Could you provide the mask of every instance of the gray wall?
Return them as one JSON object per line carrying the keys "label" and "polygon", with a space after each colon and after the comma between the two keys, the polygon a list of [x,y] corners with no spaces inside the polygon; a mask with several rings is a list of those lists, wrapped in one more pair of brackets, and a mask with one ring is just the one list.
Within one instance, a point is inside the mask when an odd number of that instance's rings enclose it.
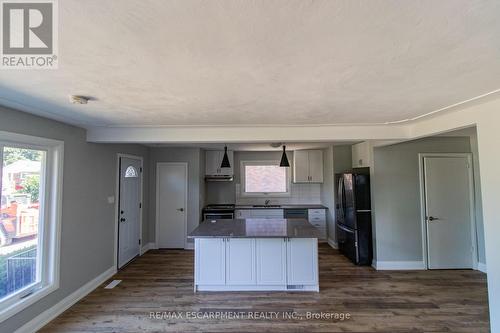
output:
{"label": "gray wall", "polygon": [[[187,232],[189,233],[197,227],[200,221],[202,193],[203,186],[201,177],[200,170],[205,168],[201,163],[201,157],[202,151],[198,148],[150,148],[150,170],[149,193],[150,198],[149,205],[150,222],[149,239],[153,243],[155,240],[156,198],[156,164],[159,162],[188,162],[188,197],[187,220]],[[187,241],[192,243],[192,239]]]}
{"label": "gray wall", "polygon": [[378,261],[422,261],[422,239],[421,234],[419,172],[418,153],[461,152],[471,152],[469,137],[433,137],[394,145],[385,147],[375,148],[374,153],[374,166],[372,182],[372,188],[374,201],[372,205],[376,216],[376,249]]}
{"label": "gray wall", "polygon": [[[147,186],[148,174],[148,148],[137,145],[115,145],[86,143],[86,130],[14,110],[0,107],[0,130],[60,140],[64,142],[64,166],[60,271],[60,285],[59,289],[4,322],[0,323],[0,332],[12,332],[42,312],[48,309],[85,284],[113,266],[115,209],[114,204],[108,204],[107,197],[115,195],[117,156],[119,152],[143,156],[145,160],[144,181]],[[148,209],[143,209],[143,235],[148,235]],[[148,192],[145,193],[145,204],[148,200]]]}

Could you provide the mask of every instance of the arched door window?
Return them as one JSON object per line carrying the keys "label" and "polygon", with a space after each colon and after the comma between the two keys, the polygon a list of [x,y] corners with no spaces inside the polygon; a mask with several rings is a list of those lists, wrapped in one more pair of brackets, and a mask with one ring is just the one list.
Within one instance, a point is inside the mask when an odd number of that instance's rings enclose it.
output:
{"label": "arched door window", "polygon": [[137,169],[133,166],[128,166],[125,172],[125,178],[134,178],[138,177],[138,173]]}

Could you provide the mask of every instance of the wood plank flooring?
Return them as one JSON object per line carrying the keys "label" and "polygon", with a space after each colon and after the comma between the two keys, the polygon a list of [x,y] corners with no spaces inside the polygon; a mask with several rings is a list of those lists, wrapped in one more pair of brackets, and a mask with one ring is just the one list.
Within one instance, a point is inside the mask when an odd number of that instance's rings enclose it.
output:
{"label": "wood plank flooring", "polygon": [[[193,251],[175,250],[152,250],[139,258],[112,278],[124,280],[115,289],[104,289],[105,283],[46,326],[41,332],[192,332],[196,331],[217,332],[441,332],[489,332],[489,324],[486,275],[477,271],[463,270],[435,271],[376,271],[370,267],[356,267],[326,244],[320,244],[319,249],[320,277],[320,293],[251,292],[193,293]],[[185,318],[191,312],[201,312],[197,315],[207,315],[211,312],[240,313],[240,318]],[[351,319],[345,320],[327,318],[307,319],[307,312],[349,314]],[[150,318],[150,312],[160,312],[160,318]],[[174,313],[183,318],[171,318]],[[269,313],[277,312],[277,318]],[[286,314],[293,318],[285,318]]]}

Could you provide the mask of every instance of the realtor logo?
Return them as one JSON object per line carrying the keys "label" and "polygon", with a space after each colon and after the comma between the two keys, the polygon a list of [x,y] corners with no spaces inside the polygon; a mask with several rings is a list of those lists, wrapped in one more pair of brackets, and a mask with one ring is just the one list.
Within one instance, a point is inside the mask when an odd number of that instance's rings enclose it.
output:
{"label": "realtor logo", "polygon": [[1,52],[1,69],[53,69],[57,68],[57,3],[52,0],[46,0],[42,1],[38,0],[25,1],[13,0],[2,0],[1,5],[2,31],[1,35],[2,39],[1,43],[2,47]]}

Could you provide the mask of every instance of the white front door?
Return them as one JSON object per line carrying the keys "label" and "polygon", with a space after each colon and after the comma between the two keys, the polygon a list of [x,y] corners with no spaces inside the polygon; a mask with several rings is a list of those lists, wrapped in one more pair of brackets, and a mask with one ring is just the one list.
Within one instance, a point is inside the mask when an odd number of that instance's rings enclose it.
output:
{"label": "white front door", "polygon": [[141,160],[127,157],[120,157],[119,207],[118,222],[118,266],[119,268],[126,264],[140,253],[140,242],[141,186],[142,181],[141,168]]}
{"label": "white front door", "polygon": [[453,156],[447,157],[437,156],[424,158],[425,215],[427,230],[428,269],[456,269],[473,267],[473,250],[471,220],[471,177],[470,162],[468,156]]}
{"label": "white front door", "polygon": [[157,163],[157,198],[156,202],[157,208],[157,246],[160,248],[185,248],[187,215],[187,163]]}

